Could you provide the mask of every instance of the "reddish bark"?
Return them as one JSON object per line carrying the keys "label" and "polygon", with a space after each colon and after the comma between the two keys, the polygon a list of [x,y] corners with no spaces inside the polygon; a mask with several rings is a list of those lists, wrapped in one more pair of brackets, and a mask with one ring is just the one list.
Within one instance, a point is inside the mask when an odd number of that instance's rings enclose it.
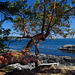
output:
{"label": "reddish bark", "polygon": [[23,23],[23,30],[24,32],[23,37],[25,37],[25,30],[26,32],[25,27],[24,18],[22,18],[23,22],[22,25]]}
{"label": "reddish bark", "polygon": [[44,15],[43,20],[42,31],[43,35],[44,33],[45,22],[46,10],[46,3],[45,2],[47,1],[44,0]]}
{"label": "reddish bark", "polygon": [[48,28],[46,33],[45,36],[46,38],[50,33],[51,23],[54,16],[55,9],[56,5],[56,0],[54,0],[54,7],[52,13],[51,15],[50,13],[50,16]]}

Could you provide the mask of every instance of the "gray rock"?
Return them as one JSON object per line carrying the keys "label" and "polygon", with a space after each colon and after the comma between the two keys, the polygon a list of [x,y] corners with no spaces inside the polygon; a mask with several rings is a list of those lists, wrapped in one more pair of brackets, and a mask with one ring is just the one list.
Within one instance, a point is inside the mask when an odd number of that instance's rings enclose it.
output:
{"label": "gray rock", "polygon": [[75,52],[75,45],[65,45],[59,48],[58,49],[63,51],[74,52]]}
{"label": "gray rock", "polygon": [[15,50],[9,49],[9,52],[17,52],[17,50]]}
{"label": "gray rock", "polygon": [[17,52],[17,50],[15,50],[4,48],[6,49],[0,50],[0,55],[2,55],[6,53],[13,52]]}
{"label": "gray rock", "polygon": [[40,64],[44,63],[48,63],[47,60],[42,60],[41,59]]}
{"label": "gray rock", "polygon": [[47,58],[45,54],[39,54],[39,57],[38,55],[40,62],[42,60],[46,60]]}
{"label": "gray rock", "polygon": [[35,53],[30,51],[29,54],[31,56],[36,56]]}
{"label": "gray rock", "polygon": [[49,63],[53,63],[51,62],[55,63],[53,62],[59,62],[60,59],[57,57],[53,55],[47,55],[47,59],[48,57],[47,62]]}

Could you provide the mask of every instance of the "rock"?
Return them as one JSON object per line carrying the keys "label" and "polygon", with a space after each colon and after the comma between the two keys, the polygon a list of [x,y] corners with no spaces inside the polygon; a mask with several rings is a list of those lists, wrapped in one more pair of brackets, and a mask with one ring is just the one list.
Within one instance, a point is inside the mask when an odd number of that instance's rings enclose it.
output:
{"label": "rock", "polygon": [[63,56],[59,56],[60,61],[59,62],[60,64],[67,65],[74,65],[75,63],[74,59],[75,57]]}
{"label": "rock", "polygon": [[28,57],[31,57],[36,58],[36,57],[35,53],[30,51]]}
{"label": "rock", "polygon": [[29,54],[31,56],[36,56],[34,52],[30,51]]}
{"label": "rock", "polygon": [[43,63],[47,63],[47,60],[41,60],[40,63],[42,64]]}
{"label": "rock", "polygon": [[47,59],[48,57],[47,61],[48,63],[52,63],[59,62],[60,59],[57,57],[53,55],[47,55]]}
{"label": "rock", "polygon": [[14,50],[5,48],[3,51],[6,52],[17,52],[17,50]]}
{"label": "rock", "polygon": [[9,52],[17,52],[17,50],[15,50],[9,49]]}
{"label": "rock", "polygon": [[67,65],[75,65],[75,57],[63,56],[58,56],[60,57],[52,55],[47,55],[47,60],[46,58],[48,64],[49,63],[55,63],[59,62],[60,64]]}
{"label": "rock", "polygon": [[[41,54],[37,55],[39,56],[39,62],[40,64],[47,63],[45,64],[50,63],[59,63],[63,65],[65,65],[69,66],[67,65],[71,66],[75,66],[75,57],[63,56],[58,56],[50,55]],[[29,63],[26,65],[21,65],[18,63],[14,64],[11,64],[12,67],[13,65],[15,69],[16,68],[20,70],[25,69],[31,70],[35,68],[35,63]],[[36,58],[36,56],[34,52],[30,52],[28,56],[28,57],[32,57]]]}
{"label": "rock", "polygon": [[74,52],[75,52],[75,45],[65,45],[59,48],[58,49],[63,51]]}
{"label": "rock", "polygon": [[42,60],[46,60],[46,55],[44,54],[39,54],[39,57],[38,55],[40,62]]}
{"label": "rock", "polygon": [[50,57],[47,61],[47,63],[55,63],[57,61],[55,59],[51,58]]}
{"label": "rock", "polygon": [[2,55],[6,53],[13,52],[17,52],[17,50],[15,50],[4,48],[6,49],[0,50],[0,55]]}
{"label": "rock", "polygon": [[[66,65],[66,66],[75,66],[75,57],[69,57],[69,56],[54,56],[54,55],[45,55],[45,54],[39,54],[39,59],[40,61],[39,62],[40,64],[43,64],[43,63],[45,64],[45,63],[47,64],[47,63],[58,63],[64,66]],[[35,68],[35,63],[28,63],[27,65],[21,65],[19,63],[16,63],[16,64],[11,64],[11,66],[14,66],[14,68],[17,68],[18,70],[23,70],[23,69],[31,70]],[[34,56],[34,53],[33,52],[31,52],[32,54],[29,55]],[[32,55],[33,54],[33,55]]]}
{"label": "rock", "polygon": [[51,55],[47,55],[47,58],[53,58],[57,56]]}
{"label": "rock", "polygon": [[43,57],[47,57],[46,56],[45,54],[39,54],[39,56]]}

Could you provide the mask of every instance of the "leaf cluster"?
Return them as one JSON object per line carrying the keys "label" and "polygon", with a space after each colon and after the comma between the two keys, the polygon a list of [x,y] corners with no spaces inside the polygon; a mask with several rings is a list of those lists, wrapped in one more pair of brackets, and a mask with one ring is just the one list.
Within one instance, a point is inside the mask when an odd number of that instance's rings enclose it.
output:
{"label": "leaf cluster", "polygon": [[8,38],[8,34],[9,35],[11,30],[9,29],[5,29],[1,27],[0,28],[0,51],[4,49],[6,46],[7,45],[3,42],[10,40]]}

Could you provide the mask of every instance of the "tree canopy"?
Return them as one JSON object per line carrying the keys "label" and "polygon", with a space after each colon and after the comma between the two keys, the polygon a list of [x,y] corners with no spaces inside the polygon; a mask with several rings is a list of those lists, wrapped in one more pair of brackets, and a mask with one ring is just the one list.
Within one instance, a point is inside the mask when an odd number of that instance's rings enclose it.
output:
{"label": "tree canopy", "polygon": [[[27,34],[30,35],[32,34],[33,35],[41,33],[42,29],[43,22],[44,24],[44,33],[47,33],[48,27],[50,30],[49,37],[52,38],[52,35],[58,35],[56,34],[63,36],[65,39],[66,37],[69,33],[67,32],[70,32],[71,29],[69,28],[70,26],[69,22],[71,21],[69,19],[74,16],[75,16],[75,9],[74,5],[75,6],[74,2],[75,2],[74,0],[68,1],[70,0],[65,0],[57,1],[56,3],[55,12],[53,14],[54,14],[53,18],[51,22],[51,25],[49,25],[49,20],[52,15],[53,10],[54,4],[52,0],[46,0],[45,3],[43,1],[37,0],[35,1],[37,2],[33,3],[33,6],[28,5],[26,2],[27,1],[21,1],[21,0],[15,3],[17,4],[15,5],[14,6],[15,2],[11,5],[15,8],[16,7],[20,8],[19,9],[19,12],[15,15],[17,15],[14,20],[14,24],[13,26],[15,29],[20,31],[23,32],[22,35],[24,32],[24,36],[26,31],[26,36]],[[44,4],[45,6],[45,13],[44,12]],[[45,15],[45,19],[44,17],[44,13]]]}
{"label": "tree canopy", "polygon": [[[44,30],[45,34],[48,28],[50,29],[51,28],[49,37],[52,38],[52,35],[56,35],[56,34],[64,36],[62,37],[66,37],[66,36],[70,30],[69,28],[70,26],[69,22],[71,21],[69,19],[75,15],[75,1],[73,0],[69,1],[71,0],[59,0],[61,1],[57,0],[56,3],[56,5],[54,15],[51,23],[51,27],[50,28],[48,27],[49,23],[50,16],[52,16],[53,8],[54,4],[52,0],[46,0],[44,4],[44,2],[45,1],[37,0],[35,1],[37,2],[33,3],[33,6],[29,5],[28,6],[27,0],[19,0],[17,1],[12,1],[14,2],[7,1],[3,3],[1,2],[1,13],[3,13],[4,14],[6,19],[9,19],[14,22],[14,25],[13,26],[15,30],[20,31],[23,36],[29,34],[27,35],[32,35],[30,34],[34,35],[40,33],[41,33],[43,23],[44,23]],[[45,22],[42,21],[44,21],[44,6],[45,4]],[[15,15],[15,19],[14,19],[11,17],[8,16],[12,16],[10,15]],[[3,7],[2,5],[3,4]],[[4,20],[5,22],[5,19]]]}

